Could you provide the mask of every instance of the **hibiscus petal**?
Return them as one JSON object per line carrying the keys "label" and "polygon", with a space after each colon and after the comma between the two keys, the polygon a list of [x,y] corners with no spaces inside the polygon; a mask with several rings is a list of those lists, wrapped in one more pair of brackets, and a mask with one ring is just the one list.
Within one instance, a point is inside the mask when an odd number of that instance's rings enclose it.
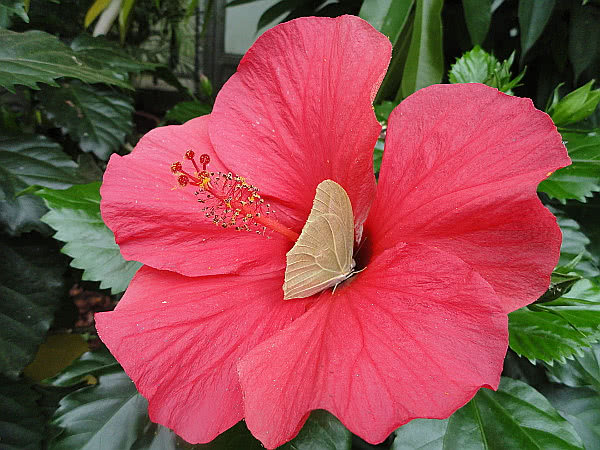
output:
{"label": "hibiscus petal", "polygon": [[410,96],[395,109],[390,118],[376,201],[366,227],[374,247],[382,249],[400,242],[423,242],[449,252],[464,260],[489,282],[501,298],[507,312],[531,303],[547,289],[551,272],[558,260],[561,234],[554,217],[540,202],[536,193],[537,184],[553,171],[570,163],[560,136],[551,120],[546,114],[535,109],[530,100],[508,96],[483,84],[433,85]]}
{"label": "hibiscus petal", "polygon": [[508,342],[507,319],[492,288],[464,262],[450,254],[419,244],[401,244],[376,256],[365,270],[339,287],[333,295],[328,291],[301,317],[288,327],[252,350],[238,364],[245,405],[245,419],[250,430],[267,448],[273,448],[292,438],[310,410],[325,409],[333,413],[354,433],[371,443],[381,442],[396,428],[414,418],[445,418],[467,402],[480,387],[497,388]]}
{"label": "hibiscus petal", "polygon": [[158,269],[168,270],[191,276],[244,272],[267,272],[285,267],[285,254],[292,245],[278,233],[269,233],[268,237],[246,232],[237,232],[231,228],[225,229],[215,226],[212,221],[204,216],[201,205],[194,194],[194,187],[179,188],[170,167],[173,162],[180,161],[192,172],[191,162],[182,159],[186,150],[193,149],[197,154],[206,153],[211,156],[210,170],[224,170],[213,150],[207,132],[208,117],[204,116],[190,121],[180,126],[170,126],[154,129],[141,139],[131,154],[123,157],[114,154],[109,162],[101,189],[102,200],[101,209],[104,221],[113,232],[122,254],[127,259],[139,261]]}
{"label": "hibiscus petal", "polygon": [[308,216],[317,186],[324,179],[331,179],[342,185],[350,197],[355,214],[355,223],[359,227],[365,220],[375,192],[375,182],[372,166],[372,152],[381,128],[373,113],[372,102],[386,71],[391,53],[390,41],[363,20],[351,15],[334,18],[302,18],[279,25],[264,33],[245,55],[236,72],[222,88],[216,100],[209,125],[210,138],[223,162],[233,171],[248,178],[266,196],[279,199],[286,205],[285,211],[298,232]]}
{"label": "hibiscus petal", "polygon": [[304,302],[283,302],[282,297],[283,272],[260,276],[240,276],[228,275],[192,278],[143,266],[134,278],[123,298],[113,312],[95,314],[96,324],[100,337],[133,380],[141,394],[149,399],[149,411],[151,420],[171,428],[190,443],[206,443],[243,418],[242,398],[235,364],[247,351],[278,330],[289,324],[305,310]]}

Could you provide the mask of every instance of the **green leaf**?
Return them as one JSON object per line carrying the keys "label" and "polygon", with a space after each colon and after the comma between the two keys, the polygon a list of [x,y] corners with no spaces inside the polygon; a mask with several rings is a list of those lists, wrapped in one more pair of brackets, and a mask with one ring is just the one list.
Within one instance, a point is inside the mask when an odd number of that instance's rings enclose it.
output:
{"label": "green leaf", "polygon": [[583,350],[582,355],[575,355],[573,359],[563,364],[557,364],[548,368],[549,378],[553,381],[561,383],[571,387],[592,387],[600,394],[600,344],[596,344],[590,348]]}
{"label": "green leaf", "polygon": [[590,241],[588,237],[581,231],[580,226],[575,220],[569,218],[557,211],[552,211],[557,217],[558,223],[561,229],[563,237],[560,256],[557,271],[564,273],[576,272],[590,278],[600,275],[597,265],[598,263],[598,257],[592,254],[587,248]]}
{"label": "green leaf", "polygon": [[116,77],[124,78],[128,73],[133,72],[137,73],[143,71],[155,69],[159,65],[152,63],[139,61],[128,54],[117,44],[101,36],[93,37],[87,34],[82,34],[73,40],[70,46],[76,53],[78,57],[90,66],[100,69],[111,69]]}
{"label": "green leaf", "polygon": [[555,360],[564,363],[565,359],[581,353],[582,349],[590,346],[600,339],[600,302],[591,301],[586,298],[578,298],[560,297],[559,299],[541,304],[537,304],[522,308],[509,314],[509,344],[511,349],[520,356],[524,356],[533,362],[540,360],[552,364]]}
{"label": "green leaf", "polygon": [[350,450],[352,446],[352,435],[335,416],[323,410],[318,410],[312,412],[309,418],[295,439],[278,448],[281,450],[311,450],[316,448],[324,450]]}
{"label": "green leaf", "polygon": [[578,80],[580,76],[591,64],[597,56],[600,51],[600,12],[595,5],[584,6],[573,1],[571,11],[568,47],[568,54],[574,70],[575,79]]}
{"label": "green leaf", "polygon": [[5,449],[36,450],[42,448],[42,442],[44,438],[45,418],[42,414],[37,403],[39,396],[25,380],[13,381],[0,376],[0,419],[0,446]]}
{"label": "green leaf", "polygon": [[569,273],[565,274],[558,272],[556,269],[552,274],[549,288],[535,303],[546,303],[558,299],[567,293],[578,281],[582,280],[582,277],[578,275]]}
{"label": "green leaf", "polygon": [[[400,89],[402,78],[406,63],[411,42],[411,37],[413,33],[415,13],[414,0],[410,0],[402,3],[407,9],[407,14],[404,18],[401,28],[398,29],[398,35],[394,46],[392,50],[392,56],[388,70],[382,82],[375,98],[375,103],[379,103],[383,99],[402,97]],[[400,102],[399,98],[396,103]]]}
{"label": "green leaf", "polygon": [[390,39],[392,46],[396,46],[400,35],[407,23],[415,0],[365,0],[360,8],[359,16],[370,23],[374,28],[384,34]]}
{"label": "green leaf", "polygon": [[3,177],[13,177],[15,190],[21,190],[28,186],[35,185],[56,189],[62,189],[72,186],[74,181],[76,165],[68,156],[61,151],[61,146],[41,135],[23,135],[16,137],[0,136],[0,169],[3,173]]}
{"label": "green leaf", "polygon": [[600,102],[600,89],[591,90],[595,80],[592,80],[583,86],[571,92],[559,101],[551,105],[547,112],[552,118],[554,122],[557,126],[564,126],[578,122],[593,114],[597,106]]}
{"label": "green leaf", "polygon": [[230,7],[237,6],[249,3],[255,2],[258,0],[232,0],[227,3],[226,7]]}
{"label": "green leaf", "polygon": [[108,7],[112,0],[95,0],[95,1],[86,13],[84,21],[84,28],[88,28],[91,23],[96,19],[98,15]]}
{"label": "green leaf", "polygon": [[55,249],[40,245],[29,238],[25,240],[0,240],[0,296],[1,300],[0,305],[0,372],[14,378],[32,361],[50,326],[59,303],[65,293],[62,276],[64,269],[62,262],[55,254]]}
{"label": "green leaf", "polygon": [[135,3],[135,0],[123,0],[118,19],[120,36],[120,40],[122,44],[124,43],[129,25],[131,21],[131,14],[133,7]]}
{"label": "green leaf", "polygon": [[146,400],[138,393],[133,383],[123,371],[118,370],[99,375],[97,385],[83,388],[68,395],[60,401],[60,405],[50,424],[62,430],[49,444],[49,449],[56,450],[79,449],[83,450],[96,449],[129,449],[138,440],[138,436],[143,433],[148,421]]}
{"label": "green leaf", "polygon": [[85,152],[93,152],[98,158],[105,160],[124,143],[126,136],[132,132],[132,123],[133,103],[130,97],[111,90],[100,88],[75,81],[59,88],[47,87],[43,88],[40,94],[41,104],[50,120],[62,128],[63,133],[70,135]]}
{"label": "green leaf", "polygon": [[256,28],[257,32],[274,21],[280,16],[286,13],[291,11],[295,8],[302,3],[302,0],[280,0],[280,1],[271,6],[266,10],[262,14],[259,19]]}
{"label": "green leaf", "polygon": [[100,213],[100,195],[99,191],[100,183],[93,183],[85,185],[79,185],[63,191],[44,189],[35,193],[45,200],[50,211],[41,220],[57,231],[53,238],[66,243],[61,251],[73,258],[72,266],[84,270],[82,280],[88,280],[101,281],[100,287],[104,289],[109,288],[115,293],[124,291],[135,273],[142,265],[137,262],[124,260],[114,239],[114,234],[105,226]]}
{"label": "green leaf", "polygon": [[492,13],[492,0],[462,0],[463,8],[468,31],[473,45],[482,44],[488,33],[491,21]]}
{"label": "green leaf", "polygon": [[450,83],[482,83],[500,90],[500,91],[512,94],[511,89],[517,85],[525,74],[523,72],[513,79],[511,79],[511,68],[514,58],[514,53],[506,60],[500,63],[495,56],[486,52],[477,45],[471,51],[467,52],[452,65],[448,75]]}
{"label": "green leaf", "polygon": [[47,230],[39,220],[46,210],[42,202],[36,197],[29,195],[17,196],[20,192],[33,185],[59,189],[64,189],[76,183],[76,170],[77,166],[67,155],[62,152],[60,145],[41,135],[30,135],[25,134],[18,136],[8,136],[0,135],[0,224],[9,234],[14,235],[35,229]]}
{"label": "green leaf", "polygon": [[377,140],[374,151],[373,157],[374,173],[378,174],[380,170],[383,157],[384,147],[384,140],[380,138],[380,139]]}
{"label": "green leaf", "polygon": [[523,61],[528,52],[541,35],[552,14],[555,2],[555,0],[532,1],[530,0],[519,0],[518,15],[521,37],[521,61]]}
{"label": "green leaf", "polygon": [[120,367],[118,363],[106,348],[102,348],[94,351],[89,351],[85,353],[80,357],[54,377],[45,380],[45,383],[55,386],[67,387],[72,386],[84,381],[85,377],[89,375],[97,375],[104,372],[112,372]]}
{"label": "green leaf", "polygon": [[247,428],[245,422],[242,420],[226,431],[222,433],[209,443],[194,446],[195,449],[200,450],[234,450],[238,449],[251,450],[264,450],[264,448],[260,442],[252,436],[250,432]]}
{"label": "green leaf", "polygon": [[575,199],[586,203],[586,197],[591,197],[594,192],[600,192],[600,129],[587,132],[563,131],[562,136],[573,164],[555,172],[547,179],[540,183],[538,190],[565,203],[567,199]]}
{"label": "green leaf", "polygon": [[600,450],[600,395],[596,392],[587,388],[579,388],[557,387],[553,387],[544,393],[553,406],[572,424],[578,434],[582,439],[585,446],[586,450]]}
{"label": "green leaf", "polygon": [[164,118],[165,122],[176,123],[181,124],[186,122],[191,119],[211,113],[212,108],[211,105],[195,101],[186,101],[178,103],[166,113]]}
{"label": "green leaf", "polygon": [[206,75],[202,74],[201,74],[199,78],[199,83],[200,91],[207,97],[211,97],[213,93],[213,88],[212,84],[210,80]]}
{"label": "green leaf", "polygon": [[[82,389],[74,393],[74,398],[69,399],[71,404],[77,401],[75,410],[67,411],[68,418],[59,419],[65,424],[63,434],[59,436],[54,445],[61,449],[71,444],[76,446],[71,448],[81,448],[74,443],[84,439],[83,435],[87,433],[94,435],[92,443],[98,442],[118,424],[111,423],[112,420],[119,420],[120,414],[127,414],[133,410],[136,425],[135,434],[131,436],[118,436],[113,448],[118,448],[123,441],[128,442],[135,439],[134,444],[129,448],[137,450],[168,450],[177,448],[176,436],[172,431],[160,425],[151,422],[145,413],[146,409],[145,400],[138,396],[133,385],[122,371],[118,363],[105,347],[98,350],[87,352],[56,376],[44,381],[56,388],[67,389],[77,385],[84,381],[90,382],[95,387]],[[104,414],[96,425],[87,427],[82,423],[90,417],[89,409],[100,402],[102,393],[107,393],[106,403],[112,402],[118,404],[122,404],[125,411],[117,411],[111,416],[107,408],[102,410]],[[117,380],[118,386],[106,385],[112,380]],[[101,389],[96,388],[97,381],[101,384]],[[63,413],[57,413],[55,419],[59,416]],[[129,396],[130,400],[126,401]]]}
{"label": "green leaf", "polygon": [[39,198],[32,195],[24,195],[14,198],[2,197],[2,184],[0,181],[0,226],[7,234],[14,237],[34,230],[45,234],[49,234],[49,228],[39,220],[47,211],[47,209]]}
{"label": "green leaf", "polygon": [[132,88],[128,82],[115,76],[111,70],[102,68],[93,67],[85,63],[77,53],[59,41],[57,37],[41,31],[30,31],[23,33],[19,33],[7,30],[0,30],[0,85],[11,92],[15,92],[15,84],[23,85],[34,89],[38,89],[37,83],[45,83],[50,85],[57,86],[56,79],[65,77],[76,78],[86,82],[111,84],[126,88]]}
{"label": "green leaf", "polygon": [[8,17],[15,15],[21,18],[24,22],[29,23],[29,18],[27,14],[24,0],[0,0],[0,15],[2,15],[2,10],[4,10]]}
{"label": "green leaf", "polygon": [[379,104],[374,105],[374,109],[376,116],[377,120],[381,123],[387,124],[387,122],[392,111],[397,107],[399,103],[390,101],[384,101]]}
{"label": "green leaf", "polygon": [[40,345],[32,363],[25,367],[23,374],[31,381],[41,381],[47,378],[54,376],[70,364],[84,353],[89,350],[88,344],[79,333],[55,332],[47,336],[44,342]]}
{"label": "green leaf", "polygon": [[[278,450],[310,450],[314,449],[325,450],[351,450],[351,433],[331,414],[322,410],[313,411],[303,427],[294,439],[278,448]],[[239,449],[250,450],[263,450],[264,448],[260,442],[253,437],[247,428],[243,420],[220,435],[214,440],[207,444],[193,446],[198,450],[235,450]]]}
{"label": "green leaf", "polygon": [[396,97],[397,101],[424,87],[440,82],[444,73],[444,63],[442,43],[442,31],[441,12],[443,5],[443,0],[416,0],[416,9],[413,32],[407,58],[404,69],[401,85],[400,98]]}
{"label": "green leaf", "polygon": [[553,408],[546,398],[530,386],[523,382],[503,377],[497,392],[482,388],[469,403],[445,420],[425,419],[416,419],[401,427],[395,431],[395,437],[391,450],[406,450],[425,447],[429,450],[480,449],[500,450],[509,449],[583,449],[582,442],[571,425]]}
{"label": "green leaf", "polygon": [[179,447],[177,441],[177,437],[173,431],[163,426],[148,421],[142,433],[131,448],[131,450],[174,450]]}

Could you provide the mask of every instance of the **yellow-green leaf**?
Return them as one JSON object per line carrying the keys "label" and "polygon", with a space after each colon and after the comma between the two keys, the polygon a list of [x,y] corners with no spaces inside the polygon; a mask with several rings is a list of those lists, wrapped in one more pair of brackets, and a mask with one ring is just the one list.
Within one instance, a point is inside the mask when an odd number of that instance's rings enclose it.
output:
{"label": "yellow-green leaf", "polygon": [[84,27],[86,28],[96,19],[99,14],[107,8],[111,1],[112,0],[96,0],[93,4],[88,10],[85,16],[84,23]]}

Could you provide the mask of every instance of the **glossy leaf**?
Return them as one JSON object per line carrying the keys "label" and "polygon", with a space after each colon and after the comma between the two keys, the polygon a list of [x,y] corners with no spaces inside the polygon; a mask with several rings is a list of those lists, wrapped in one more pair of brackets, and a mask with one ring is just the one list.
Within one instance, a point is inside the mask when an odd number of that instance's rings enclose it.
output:
{"label": "glossy leaf", "polygon": [[179,102],[165,114],[164,122],[182,124],[192,119],[203,115],[210,114],[212,107],[205,103],[194,101]]}
{"label": "glossy leaf", "polygon": [[[444,62],[442,44],[442,31],[441,12],[443,5],[443,0],[416,0],[416,11],[412,36],[401,84],[401,94],[403,98],[424,87],[440,82],[444,72]],[[402,100],[397,96],[396,100]]]}
{"label": "glossy leaf", "polygon": [[119,12],[119,16],[118,20],[121,43],[124,43],[127,32],[129,26],[131,13],[136,0],[123,0],[122,3],[121,8]]}
{"label": "glossy leaf", "polygon": [[561,302],[561,306],[555,306],[551,304],[529,308],[524,308],[510,313],[509,318],[510,348],[520,356],[526,357],[533,362],[540,360],[549,363],[556,361],[564,363],[566,358],[570,357],[600,339],[600,305],[596,305],[592,311],[589,306],[577,304],[577,302]]}
{"label": "glossy leaf", "polygon": [[258,439],[255,439],[247,428],[245,422],[242,420],[232,427],[218,436],[211,442],[206,444],[196,445],[195,448],[199,450],[234,450],[238,449],[257,450],[263,450],[264,448]]}
{"label": "glossy leaf", "polygon": [[90,7],[86,13],[84,21],[84,27],[86,28],[97,18],[100,13],[106,9],[111,2],[111,0],[96,0]]}
{"label": "glossy leaf", "polygon": [[2,10],[4,10],[8,17],[15,15],[25,22],[29,24],[29,17],[28,17],[24,0],[0,0],[0,15],[2,14]]}
{"label": "glossy leaf", "polygon": [[482,44],[488,33],[491,21],[492,13],[492,0],[462,0],[464,14],[469,34],[473,45]]}
{"label": "glossy leaf", "polygon": [[174,450],[177,448],[186,448],[182,445],[178,445],[176,434],[171,430],[158,424],[148,421],[142,433],[138,434],[138,438],[130,449],[133,450]]}
{"label": "glossy leaf", "polygon": [[42,448],[42,442],[44,438],[45,419],[37,403],[39,396],[25,380],[13,381],[0,376],[0,420],[0,447],[4,449],[35,450]]}
{"label": "glossy leaf", "polygon": [[575,221],[565,216],[557,211],[553,212],[556,216],[563,235],[560,258],[557,271],[563,273],[569,273],[576,272],[587,277],[594,277],[600,275],[600,272],[598,268],[599,256],[591,253],[587,247],[591,240],[582,232],[579,224]]}
{"label": "glossy leaf", "polygon": [[93,37],[87,34],[81,34],[71,42],[71,48],[76,52],[77,56],[91,66],[101,69],[111,69],[116,77],[124,78],[130,72],[139,72],[147,70],[152,70],[158,66],[157,64],[141,61],[134,58],[128,54],[117,44],[101,36]]}
{"label": "glossy leaf", "polygon": [[411,37],[413,33],[415,12],[414,0],[412,0],[408,15],[398,37],[392,52],[392,56],[388,70],[383,80],[375,98],[375,104],[385,99],[393,98],[395,103],[399,103],[402,98],[400,86],[407,59],[411,41]]}
{"label": "glossy leaf", "polygon": [[[303,427],[294,439],[278,448],[278,450],[310,450],[314,449],[325,450],[350,450],[352,446],[352,435],[334,416],[324,410],[318,410],[312,412]],[[235,450],[239,449],[250,450],[260,450],[264,449],[261,443],[253,437],[247,428],[243,420],[209,443],[202,445],[197,445],[193,448],[200,450]]]}
{"label": "glossy leaf", "polygon": [[555,0],[534,1],[528,0],[519,0],[518,12],[518,16],[520,28],[521,48],[521,61],[523,61],[528,52],[541,35],[552,14],[555,2]]}
{"label": "glossy leaf", "polygon": [[377,119],[381,123],[387,124],[387,122],[391,113],[396,106],[398,106],[398,103],[390,101],[383,101],[381,104],[374,105],[374,109]]}
{"label": "glossy leaf", "polygon": [[585,446],[586,450],[600,450],[600,394],[592,389],[584,388],[575,388],[553,386],[543,392],[551,403],[573,426],[578,434],[582,439]]}
{"label": "glossy leaf", "polygon": [[48,336],[44,342],[40,345],[32,363],[25,367],[24,374],[28,379],[35,381],[40,381],[53,376],[57,374],[85,352],[89,350],[88,345],[80,334],[72,333],[56,333]]}
{"label": "glossy leaf", "polygon": [[501,63],[495,56],[486,52],[477,45],[471,51],[467,52],[452,65],[448,75],[450,83],[481,83],[499,89],[500,91],[512,94],[511,89],[517,85],[524,75],[524,71],[513,79],[510,71],[514,58],[514,53],[506,60]]}
{"label": "glossy leaf", "polygon": [[4,172],[2,177],[14,177],[16,185],[14,189],[21,190],[28,186],[35,185],[56,189],[62,189],[72,186],[75,175],[76,164],[65,154],[61,150],[61,146],[41,135],[23,135],[16,137],[0,136],[0,171]]}
{"label": "glossy leaf", "polygon": [[94,351],[89,351],[85,353],[71,364],[54,377],[45,380],[45,382],[54,386],[59,386],[66,387],[75,385],[85,380],[85,377],[89,375],[97,375],[104,372],[111,372],[117,370],[120,366],[118,363],[106,348],[102,348]]}
{"label": "glossy leaf", "polygon": [[39,346],[43,341],[54,317],[54,313],[64,293],[62,274],[64,270],[63,262],[54,255],[55,250],[28,240],[10,240],[2,239],[0,245],[0,296],[0,372],[14,378],[18,376],[27,364],[33,360]]}
{"label": "glossy leaf", "polygon": [[414,1],[415,0],[365,0],[360,8],[359,16],[367,21],[376,29],[385,35],[389,38],[393,46],[395,46],[402,31],[407,24]]}
{"label": "glossy leaf", "polygon": [[547,179],[540,183],[538,190],[547,194],[551,197],[558,199],[563,203],[568,199],[575,199],[586,203],[586,197],[591,197],[593,193],[600,191],[600,129],[587,132],[563,131],[562,135],[567,147],[572,164],[555,172]]}
{"label": "glossy leaf", "polygon": [[0,85],[13,93],[16,85],[22,85],[38,90],[38,83],[45,83],[50,85],[57,86],[56,80],[65,77],[76,78],[86,82],[111,84],[130,89],[130,84],[122,79],[115,77],[112,71],[91,66],[80,59],[74,51],[59,41],[57,37],[41,31],[30,31],[23,33],[19,33],[7,30],[0,30]]}
{"label": "glossy leaf", "polygon": [[596,344],[590,348],[583,350],[582,355],[575,355],[573,359],[565,362],[564,364],[556,364],[548,369],[549,375],[551,381],[559,382],[570,387],[591,387],[600,393],[600,344]]}
{"label": "glossy leaf", "polygon": [[56,231],[54,238],[66,243],[61,252],[73,257],[72,266],[84,270],[82,279],[87,280],[101,281],[100,288],[111,288],[113,293],[124,291],[132,277],[142,264],[132,261],[125,261],[121,255],[118,246],[115,242],[113,234],[105,225],[100,214],[100,197],[99,190],[100,183],[76,186],[63,191],[44,189],[36,193],[45,200],[50,211],[41,219]]}
{"label": "glossy leaf", "polygon": [[299,433],[298,436],[288,443],[280,447],[281,450],[309,450],[317,448],[324,450],[350,450],[352,446],[352,435],[343,425],[340,421],[331,414],[322,410],[312,411],[309,418]]}
{"label": "glossy leaf", "polygon": [[565,364],[565,358],[570,358],[574,355],[581,355],[583,350],[600,339],[600,288],[588,280],[581,280],[574,284],[570,291],[557,299],[547,302],[535,304],[513,312],[509,314],[509,344],[512,350],[520,356],[524,356],[533,362],[540,360],[552,364],[555,360]]}
{"label": "glossy leaf", "polygon": [[99,376],[97,385],[86,387],[72,393],[63,398],[58,409],[52,419],[51,425],[58,428],[62,431],[49,443],[49,449],[53,450],[72,449],[98,449],[102,448],[129,449],[138,439],[148,422],[147,409],[147,402],[137,391],[133,383],[122,370],[116,370]]}
{"label": "glossy leaf", "polygon": [[42,202],[36,197],[29,195],[17,195],[30,186],[35,185],[57,189],[63,189],[73,185],[76,181],[76,171],[77,165],[64,153],[58,144],[41,135],[28,135],[24,134],[19,136],[10,136],[0,135],[0,224],[9,234],[14,235],[35,229],[44,230],[48,229],[38,220],[47,211]]}
{"label": "glossy leaf", "polygon": [[268,25],[275,21],[278,17],[286,13],[288,13],[302,4],[304,0],[281,0],[271,6],[263,12],[259,19],[257,23],[256,30],[257,32]]}
{"label": "glossy leaf", "polygon": [[569,59],[573,67],[575,77],[576,81],[580,76],[592,63],[600,51],[600,12],[597,6],[591,5],[582,5],[577,2],[573,2],[571,11],[569,35],[568,50]]}
{"label": "glossy leaf", "polygon": [[72,82],[59,88],[47,87],[43,88],[40,95],[41,104],[50,120],[62,128],[63,133],[70,135],[73,140],[78,141],[80,147],[86,152],[93,152],[98,158],[105,160],[124,143],[126,136],[132,132],[132,114],[134,109],[132,99],[117,92],[77,82]]}
{"label": "glossy leaf", "polygon": [[580,121],[593,114],[600,102],[600,89],[592,89],[595,80],[592,80],[583,86],[571,92],[559,101],[551,105],[547,112],[552,118],[554,122],[557,126],[566,126]]}
{"label": "glossy leaf", "polygon": [[412,24],[414,17],[414,0],[365,0],[360,9],[359,16],[367,21],[376,29],[388,37],[394,47],[389,68],[377,94],[375,102],[388,97],[395,97],[398,91],[408,52],[412,30]]}
{"label": "glossy leaf", "polygon": [[503,377],[497,392],[482,388],[469,403],[445,420],[425,419],[416,419],[396,430],[392,450],[406,450],[418,448],[426,448],[430,450],[487,449],[493,450],[541,448],[564,449],[583,449],[582,442],[571,425],[563,418],[539,392],[523,382]]}

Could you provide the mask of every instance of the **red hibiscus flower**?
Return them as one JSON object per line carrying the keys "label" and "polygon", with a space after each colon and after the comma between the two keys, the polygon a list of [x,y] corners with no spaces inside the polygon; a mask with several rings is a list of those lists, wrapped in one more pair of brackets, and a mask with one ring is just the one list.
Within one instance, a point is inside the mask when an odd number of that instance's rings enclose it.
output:
{"label": "red hibiscus flower", "polygon": [[[537,183],[570,161],[550,117],[534,108],[530,100],[508,96],[488,87],[476,84],[431,86],[407,98],[390,116],[384,160],[377,185],[373,174],[372,151],[381,129],[370,105],[386,70],[391,51],[389,41],[362,20],[347,16],[335,19],[303,18],[275,27],[258,39],[217,97],[212,114],[180,125],[158,128],[145,135],[129,156],[112,156],[102,186],[102,214],[126,258],[144,262],[115,311],[96,315],[98,333],[149,402],[150,419],[171,428],[190,443],[208,442],[243,418],[251,431],[269,449],[293,439],[313,409],[328,409],[351,431],[371,443],[381,442],[397,427],[415,418],[445,418],[470,400],[480,387],[497,388],[507,346],[507,313],[534,301],[545,289],[558,258],[561,236],[555,220],[535,196]],[[318,183],[332,179],[346,190],[354,212],[356,274],[336,287],[303,299],[282,300],[286,255],[307,220]]]}

